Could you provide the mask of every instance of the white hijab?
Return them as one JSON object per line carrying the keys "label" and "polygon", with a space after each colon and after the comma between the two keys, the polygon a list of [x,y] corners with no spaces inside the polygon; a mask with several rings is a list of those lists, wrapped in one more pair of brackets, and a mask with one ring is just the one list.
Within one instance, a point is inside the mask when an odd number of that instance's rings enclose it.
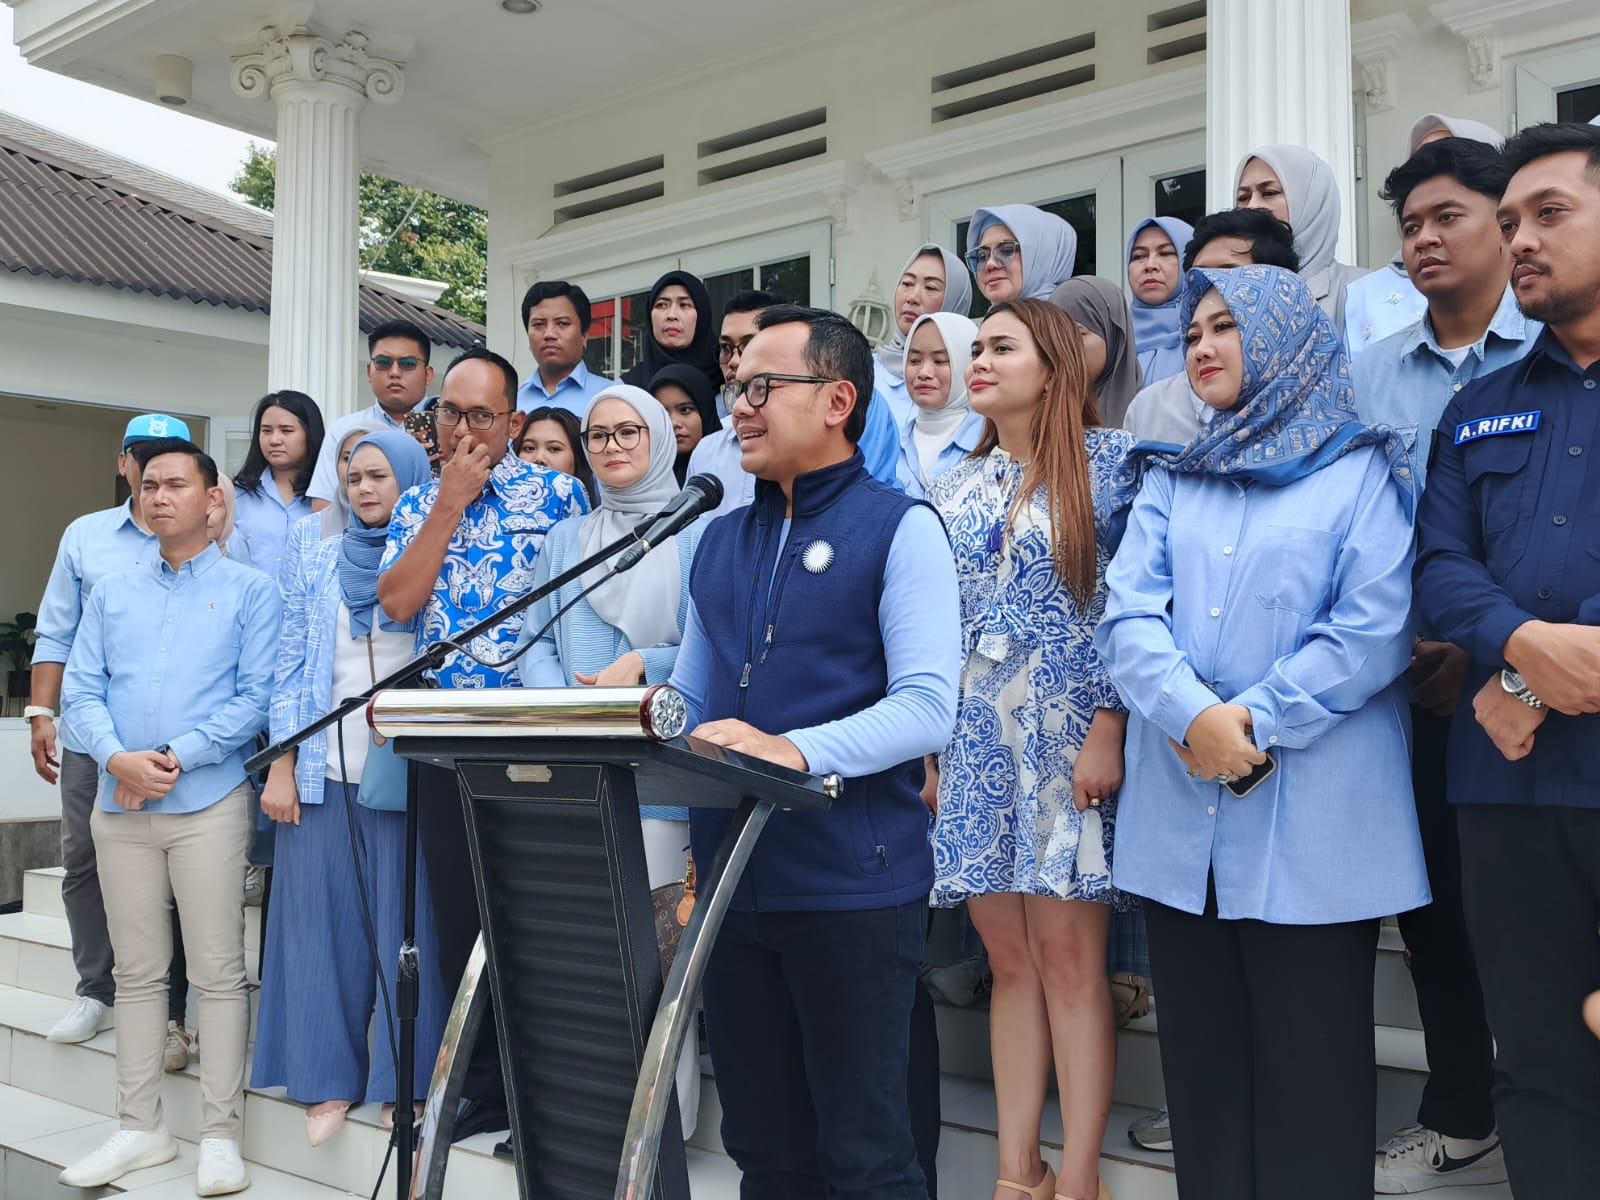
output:
{"label": "white hijab", "polygon": [[930,410],[915,405],[913,436],[921,478],[925,486],[931,483],[938,458],[951,443],[970,415],[970,401],[965,375],[972,358],[971,349],[978,332],[978,326],[961,312],[938,312],[921,315],[914,324],[906,339],[908,345],[899,364],[903,378],[911,339],[926,322],[936,326],[945,345],[949,360],[951,379],[948,395],[943,408]]}
{"label": "white hijab", "polygon": [[[972,298],[971,276],[962,257],[938,244],[929,242],[920,246],[906,262],[896,280],[896,290],[899,281],[918,259],[924,256],[938,255],[943,260],[945,276],[945,292],[939,311],[965,315],[971,306]],[[903,361],[909,334],[900,332],[898,321],[899,314],[895,311],[892,336],[875,351],[878,364],[894,378],[903,379]]]}
{"label": "white hijab", "polygon": [[[633,409],[649,432],[649,462],[644,476],[629,488],[611,489],[596,482],[600,506],[582,519],[579,535],[580,554],[585,558],[631,531],[639,522],[663,509],[679,491],[674,471],[677,455],[676,440],[666,408],[643,388],[617,383],[598,392],[590,402],[582,425],[586,432],[595,407],[606,399],[620,399]],[[677,620],[683,583],[675,536],[653,546],[636,567],[597,588],[587,599],[600,619],[621,631],[633,648],[679,644],[681,636]],[[580,578],[586,587],[605,577],[609,564],[591,569]]]}
{"label": "white hijab", "polygon": [[967,232],[965,251],[969,252],[978,247],[985,230],[994,225],[1005,225],[1019,244],[1022,262],[1020,298],[1048,299],[1056,288],[1073,276],[1078,238],[1075,229],[1062,218],[1031,205],[1011,204],[975,210]]}
{"label": "white hijab", "polygon": [[1418,151],[1423,138],[1435,130],[1443,128],[1453,137],[1468,139],[1486,144],[1498,149],[1503,149],[1505,139],[1503,135],[1487,124],[1470,119],[1454,118],[1435,113],[1428,113],[1419,118],[1412,127],[1408,135],[1406,155],[1408,159]]}

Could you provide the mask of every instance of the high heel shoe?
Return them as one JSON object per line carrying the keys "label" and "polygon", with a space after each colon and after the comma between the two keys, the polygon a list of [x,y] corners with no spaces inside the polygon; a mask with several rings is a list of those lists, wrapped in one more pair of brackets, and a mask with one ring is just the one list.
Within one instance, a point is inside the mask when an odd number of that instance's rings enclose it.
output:
{"label": "high heel shoe", "polygon": [[[1096,1200],[1113,1200],[1112,1195],[1103,1178],[1098,1180],[1098,1192]],[[1076,1200],[1076,1198],[1068,1196],[1064,1193],[1057,1192],[1055,1196],[1054,1200]]]}
{"label": "high heel shoe", "polygon": [[1052,1167],[1046,1162],[1046,1171],[1041,1181],[1032,1187],[1006,1179],[997,1179],[996,1188],[1008,1188],[1028,1196],[1030,1200],[1048,1200],[1055,1195],[1056,1176]]}
{"label": "high heel shoe", "polygon": [[348,1111],[352,1105],[348,1102],[342,1102],[342,1106],[314,1115],[308,1111],[306,1118],[306,1129],[308,1141],[313,1148],[318,1147],[327,1141],[344,1126]]}

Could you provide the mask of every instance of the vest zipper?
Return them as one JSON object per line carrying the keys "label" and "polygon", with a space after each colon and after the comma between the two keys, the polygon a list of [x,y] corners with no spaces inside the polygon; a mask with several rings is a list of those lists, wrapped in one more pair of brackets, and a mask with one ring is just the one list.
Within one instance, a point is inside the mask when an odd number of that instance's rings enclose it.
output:
{"label": "vest zipper", "polygon": [[752,619],[747,632],[745,660],[738,688],[737,718],[744,719],[750,677],[754,663],[754,618],[760,582],[759,565],[764,557],[765,549],[771,535],[769,531],[763,536],[757,556],[757,569],[753,574],[749,600],[749,611]]}

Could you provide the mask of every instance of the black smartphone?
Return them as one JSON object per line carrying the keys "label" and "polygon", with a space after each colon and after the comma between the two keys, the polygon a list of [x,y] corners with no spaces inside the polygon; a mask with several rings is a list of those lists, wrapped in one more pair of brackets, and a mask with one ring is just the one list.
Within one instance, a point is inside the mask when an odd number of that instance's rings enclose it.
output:
{"label": "black smartphone", "polygon": [[438,433],[436,412],[432,408],[425,410],[413,410],[404,416],[404,427],[423,447],[428,456],[433,473],[438,476],[442,456]]}
{"label": "black smartphone", "polygon": [[1249,774],[1229,782],[1224,785],[1234,795],[1241,798],[1247,795],[1273,774],[1277,766],[1275,758],[1269,751],[1266,760],[1253,768]]}

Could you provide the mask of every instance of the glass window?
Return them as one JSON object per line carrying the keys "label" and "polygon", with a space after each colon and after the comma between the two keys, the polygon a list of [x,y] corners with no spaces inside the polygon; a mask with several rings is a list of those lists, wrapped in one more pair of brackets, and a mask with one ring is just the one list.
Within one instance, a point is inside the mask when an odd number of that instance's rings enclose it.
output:
{"label": "glass window", "polygon": [[[1061,217],[1074,227],[1078,239],[1073,275],[1095,274],[1096,252],[1096,197],[1091,193],[1080,196],[1039,204],[1042,210]],[[968,314],[976,319],[988,311],[990,304],[978,287],[974,277],[972,281],[972,302]],[[964,255],[970,220],[958,222],[955,249]],[[1021,252],[1026,256],[1026,248]]]}
{"label": "glass window", "polygon": [[591,323],[588,330],[584,358],[585,365],[590,372],[609,378],[616,378],[613,368],[614,362],[613,329],[616,300],[608,299],[593,301],[591,305]]}
{"label": "glass window", "polygon": [[791,303],[806,305],[811,304],[811,269],[809,255],[762,265],[760,269],[761,289],[772,293]]}
{"label": "glass window", "polygon": [[752,289],[754,285],[754,271],[751,267],[706,277],[702,280],[706,285],[710,300],[713,317],[720,325],[721,314],[728,300],[737,292]]}
{"label": "glass window", "polygon": [[1556,99],[1557,107],[1557,121],[1565,123],[1587,123],[1600,114],[1600,83],[1558,92]]}
{"label": "glass window", "polygon": [[646,290],[619,298],[618,302],[620,315],[617,325],[618,360],[616,378],[643,361],[645,344],[649,334],[650,325],[649,304],[650,292]]}
{"label": "glass window", "polygon": [[1206,214],[1205,193],[1207,177],[1203,168],[1156,179],[1154,189],[1154,216],[1175,217],[1193,226]]}

